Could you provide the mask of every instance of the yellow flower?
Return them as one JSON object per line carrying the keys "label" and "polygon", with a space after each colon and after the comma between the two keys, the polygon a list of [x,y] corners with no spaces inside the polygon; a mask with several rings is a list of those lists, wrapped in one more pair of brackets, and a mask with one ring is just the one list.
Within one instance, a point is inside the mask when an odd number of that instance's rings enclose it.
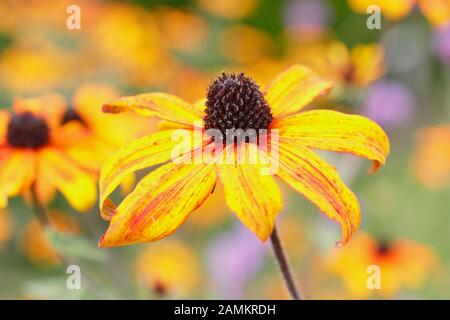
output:
{"label": "yellow flower", "polygon": [[366,86],[381,77],[385,72],[386,67],[384,61],[384,51],[381,45],[375,43],[367,44],[360,44],[355,46],[350,50],[342,43],[337,41],[333,41],[329,43],[318,43],[313,45],[303,46],[294,51],[292,59],[303,63],[317,72],[323,77],[338,84],[348,84],[360,87]]}
{"label": "yellow flower", "polygon": [[445,24],[450,21],[450,0],[348,0],[350,7],[356,12],[366,14],[367,8],[372,5],[377,5],[380,9],[382,14],[389,20],[398,20],[404,18],[411,12],[415,5],[418,5],[424,15],[429,21],[432,24],[436,26],[440,26]]}
{"label": "yellow flower", "polygon": [[259,0],[217,0],[213,1],[207,0],[197,0],[199,6],[202,8],[215,15],[223,17],[230,19],[240,19],[245,17],[252,13],[258,5]]}
{"label": "yellow flower", "polygon": [[220,36],[219,40],[220,42],[220,48],[223,56],[231,62],[241,64],[251,63],[258,58],[267,56],[272,50],[275,47],[272,39],[269,34],[257,28],[245,25],[234,25],[225,29]]}
{"label": "yellow flower", "polygon": [[107,5],[103,8],[96,25],[88,35],[91,41],[93,52],[91,53],[93,57],[102,57],[101,61],[107,70],[111,70],[118,73],[120,77],[132,84],[139,85],[159,85],[166,82],[172,71],[173,63],[165,47],[163,38],[158,29],[155,17],[149,12],[135,6],[116,3]]}
{"label": "yellow flower", "polygon": [[65,126],[61,126],[61,116],[64,111],[64,101],[61,96],[53,94],[38,98],[18,99],[14,103],[12,112],[0,110],[0,207],[6,207],[9,197],[28,192],[32,187],[41,203],[50,200],[55,188],[60,191],[74,208],[81,211],[86,210],[96,202],[96,190],[95,181],[67,154],[66,150],[77,143],[83,137],[84,133],[78,130],[72,130]]}
{"label": "yellow flower", "polygon": [[[385,297],[391,297],[403,288],[414,289],[421,288],[430,272],[437,262],[434,251],[430,247],[410,240],[402,239],[398,239],[385,243],[377,242],[374,238],[367,234],[361,233],[354,241],[342,250],[336,251],[329,261],[330,270],[341,277],[347,289],[356,297],[361,298],[365,298],[369,296],[373,293],[378,293]],[[370,265],[375,265],[379,267],[380,273],[381,285],[379,290],[369,290],[367,286],[367,280],[369,276],[367,269]]]}
{"label": "yellow flower", "polygon": [[0,210],[0,249],[2,249],[5,243],[9,240],[11,233],[11,226],[12,224],[11,219],[9,213],[5,210]]}
{"label": "yellow flower", "polygon": [[197,285],[200,272],[200,268],[197,257],[192,249],[179,241],[169,240],[147,248],[140,253],[136,261],[135,267],[137,276],[140,283],[145,287],[160,295],[172,295],[176,296],[189,294],[194,290]]}
{"label": "yellow flower", "polygon": [[207,35],[207,26],[204,20],[199,16],[187,10],[184,10],[167,7],[160,7],[153,11],[162,35],[164,35],[164,42],[172,49],[186,53],[194,53],[199,52],[203,45]]}
{"label": "yellow flower", "polygon": [[190,102],[194,101],[205,93],[205,88],[209,82],[211,78],[210,74],[205,73],[193,68],[187,67],[183,67],[175,74],[173,74],[169,82],[168,89],[171,92]]}
{"label": "yellow flower", "polygon": [[[60,261],[58,254],[52,244],[50,243],[45,234],[42,226],[38,220],[34,219],[26,225],[23,231],[23,251],[27,258],[32,262],[44,267],[51,266],[59,263]],[[62,233],[71,234],[79,234],[79,226],[75,221],[66,215],[58,211],[50,211],[48,214],[49,221],[52,228]]]}
{"label": "yellow flower", "polygon": [[[145,116],[156,116],[166,122],[166,129],[131,142],[106,162],[102,169],[100,179],[100,206],[102,217],[110,221],[109,228],[98,244],[103,247],[116,246],[161,239],[172,233],[209,197],[218,179],[221,183],[228,206],[248,228],[264,241],[271,235],[275,220],[282,207],[282,199],[280,190],[272,175],[261,174],[265,166],[262,161],[240,163],[234,158],[229,158],[222,164],[198,162],[196,157],[204,151],[224,144],[223,150],[216,153],[219,159],[247,150],[252,154],[279,166],[276,175],[319,207],[327,216],[341,224],[343,236],[341,244],[347,243],[360,224],[360,208],[355,196],[340,179],[337,171],[314,153],[311,148],[350,153],[373,160],[373,171],[383,164],[389,151],[389,140],[385,133],[378,125],[366,118],[327,110],[299,111],[318,96],[330,90],[331,83],[322,80],[310,70],[300,65],[296,65],[277,76],[264,94],[252,80],[243,74],[235,75],[223,74],[210,84],[207,97],[192,105],[177,97],[163,93],[152,93],[122,98],[104,105],[104,111],[115,113],[132,110]],[[206,129],[217,129],[222,135],[226,129],[241,129],[268,130],[258,138],[271,140],[265,147],[262,143],[227,143],[219,137],[213,142]],[[131,193],[117,207],[109,197],[125,176],[138,170],[162,164],[142,179]],[[194,163],[183,163],[184,158],[173,158],[173,152],[181,143],[172,137],[181,127],[189,137],[203,130],[207,132],[199,139],[194,139]],[[182,156],[190,157],[192,153],[188,152]]]}
{"label": "yellow flower", "polygon": [[61,122],[65,127],[72,127],[65,130],[82,131],[85,135],[73,145],[67,147],[65,152],[83,168],[97,176],[104,161],[115,152],[118,148],[131,140],[151,131],[152,122],[147,119],[143,119],[132,112],[125,114],[122,121],[116,117],[101,112],[101,108],[104,101],[118,98],[119,94],[117,90],[111,85],[92,83],[86,83],[78,88],[75,92],[70,105],[66,107]]}
{"label": "yellow flower", "polygon": [[68,84],[67,75],[73,71],[72,67],[71,56],[62,50],[56,48],[43,46],[39,48],[32,48],[12,47],[3,52],[0,62],[0,84],[10,91],[22,93],[36,92],[53,88],[62,84]]}
{"label": "yellow flower", "polygon": [[437,189],[442,189],[450,184],[450,147],[449,143],[450,139],[450,125],[446,124],[423,129],[421,130],[418,138],[417,145],[412,161],[412,170],[414,174],[421,183],[430,188]]}

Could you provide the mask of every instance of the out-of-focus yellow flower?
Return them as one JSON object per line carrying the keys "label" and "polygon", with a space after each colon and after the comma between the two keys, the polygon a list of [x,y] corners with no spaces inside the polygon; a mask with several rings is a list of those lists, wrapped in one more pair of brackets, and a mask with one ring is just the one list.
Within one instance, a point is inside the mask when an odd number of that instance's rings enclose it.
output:
{"label": "out-of-focus yellow flower", "polygon": [[397,20],[402,18],[409,14],[409,13],[415,4],[416,0],[348,0],[348,3],[352,10],[359,13],[363,14],[367,14],[367,8],[372,5],[380,6],[382,15],[391,20]]}
{"label": "out-of-focus yellow flower", "polygon": [[25,1],[1,1],[0,6],[0,12],[4,13],[0,22],[0,30],[3,26],[9,32],[16,34],[23,32],[28,32],[34,29],[39,29],[46,30],[67,32],[66,25],[66,20],[69,15],[65,13],[69,6],[76,4],[81,8],[82,22],[81,20],[82,29],[76,32],[86,30],[92,26],[97,20],[97,15],[101,13],[101,9],[102,5],[100,1],[94,0],[77,0],[76,3],[70,0],[61,0],[57,1],[51,0],[29,0]]}
{"label": "out-of-focus yellow flower", "polygon": [[72,67],[71,56],[65,52],[56,48],[48,47],[33,48],[10,47],[0,55],[0,85],[10,91],[20,93],[34,93],[52,88],[61,86],[68,83],[68,76],[73,71]]}
{"label": "out-of-focus yellow flower", "polygon": [[350,50],[341,42],[334,41],[325,44],[319,43],[302,47],[293,53],[293,59],[302,63],[310,67],[326,79],[331,80],[339,84],[348,84],[363,87],[378,79],[385,73],[386,67],[384,61],[384,51],[381,45],[375,43],[367,44],[360,44],[355,46]]}
{"label": "out-of-focus yellow flower", "polygon": [[259,58],[266,57],[274,47],[273,41],[270,35],[261,30],[251,26],[241,25],[234,25],[225,29],[220,36],[220,48],[223,56],[230,61],[234,63],[243,64],[250,63]]}
{"label": "out-of-focus yellow flower", "polygon": [[104,7],[96,25],[89,34],[94,57],[101,57],[100,63],[103,63],[107,69],[115,70],[124,80],[136,85],[160,85],[166,82],[172,71],[173,63],[165,48],[164,41],[158,29],[155,16],[141,8],[129,5],[114,3]]}
{"label": "out-of-focus yellow flower", "polygon": [[210,75],[204,72],[194,69],[195,68],[182,67],[176,74],[174,73],[170,81],[169,80],[168,91],[190,102],[193,102],[197,100],[199,96],[203,96],[205,94],[206,88],[211,79]]}
{"label": "out-of-focus yellow flower", "polygon": [[[47,238],[41,225],[38,220],[34,219],[26,225],[23,231],[23,248],[25,256],[32,262],[43,267],[51,266],[59,263],[60,259],[54,248]],[[61,233],[72,234],[79,234],[79,227],[75,220],[64,214],[58,211],[50,211],[48,215],[50,226]]]}
{"label": "out-of-focus yellow flower", "polygon": [[103,162],[118,148],[124,145],[131,140],[151,131],[152,126],[156,123],[150,119],[144,119],[131,112],[124,115],[125,118],[121,121],[114,116],[106,114],[101,111],[103,103],[117,98],[119,94],[115,87],[110,85],[91,83],[86,83],[78,88],[75,92],[71,104],[67,106],[61,120],[61,124],[74,130],[80,130],[85,132],[84,138],[78,140],[78,143],[68,147],[66,150],[71,158],[76,160],[81,166],[97,175]]}
{"label": "out-of-focus yellow flower", "polygon": [[40,202],[45,203],[51,199],[55,189],[60,191],[74,208],[81,211],[87,210],[95,203],[97,193],[94,179],[75,161],[68,156],[67,149],[75,145],[85,136],[85,132],[61,125],[61,118],[64,111],[64,98],[56,94],[51,94],[37,98],[19,99],[14,102],[12,113],[1,109],[0,114],[0,207],[6,207],[9,197],[33,191]]}
{"label": "out-of-focus yellow flower", "polygon": [[[154,116],[173,125],[158,132],[133,141],[119,151],[103,165],[100,180],[100,206],[102,218],[110,221],[109,228],[98,244],[102,247],[107,247],[159,240],[173,233],[182,225],[192,212],[203,204],[219,180],[224,190],[226,203],[239,219],[263,241],[267,240],[272,232],[276,218],[282,207],[281,192],[272,174],[263,175],[261,171],[265,166],[262,159],[270,160],[278,165],[275,174],[297,191],[304,195],[332,219],[341,224],[343,239],[338,245],[346,244],[357,229],[360,221],[360,208],[356,196],[341,180],[335,168],[320,158],[311,148],[350,153],[373,160],[373,172],[384,164],[390,148],[388,137],[378,125],[364,117],[327,110],[299,111],[317,97],[328,92],[332,85],[304,66],[296,65],[289,68],[275,78],[264,94],[254,82],[244,74],[222,74],[211,83],[206,98],[191,104],[175,96],[163,93],[151,93],[121,98],[103,105],[104,112],[116,113],[131,110],[145,116]],[[195,139],[198,134],[211,128],[219,130],[223,134],[226,129],[271,129],[261,135],[270,140],[270,148],[254,142],[230,143],[225,141],[223,150],[216,150],[216,142],[206,133]],[[134,171],[162,164],[141,180],[133,191],[117,207],[109,197],[123,179]],[[173,157],[173,151],[181,143],[172,137],[176,129],[185,129],[184,133],[192,139],[187,152],[179,159]],[[253,163],[226,157],[247,152],[258,157]],[[216,161],[198,159],[209,147],[216,151]],[[279,141],[270,139],[275,131]]]}
{"label": "out-of-focus yellow flower", "polygon": [[169,240],[151,246],[142,251],[137,258],[135,266],[136,274],[139,282],[145,287],[160,295],[169,296],[185,296],[192,293],[198,283],[200,272],[200,267],[198,258],[195,253],[191,248],[180,241]]}
{"label": "out-of-focus yellow flower", "polygon": [[381,8],[381,12],[388,20],[398,20],[403,18],[409,14],[416,4],[418,5],[424,15],[433,25],[438,26],[445,24],[450,21],[450,0],[348,0],[348,3],[355,12],[366,14],[367,8],[372,5],[376,5]]}
{"label": "out-of-focus yellow flower", "polygon": [[414,174],[421,183],[430,188],[437,189],[442,189],[450,184],[450,125],[446,124],[436,126],[422,129],[418,136],[416,149],[412,161],[412,170]]}
{"label": "out-of-focus yellow flower", "polygon": [[5,244],[9,239],[11,235],[11,230],[12,224],[10,216],[7,210],[0,210],[0,250],[2,249]]}
{"label": "out-of-focus yellow flower", "polygon": [[215,15],[230,19],[240,19],[245,17],[251,14],[256,8],[260,0],[213,0],[215,1],[207,0],[197,0],[198,5],[203,9]]}
{"label": "out-of-focus yellow flower", "polygon": [[154,15],[156,18],[165,42],[170,48],[185,53],[194,53],[200,51],[204,48],[203,44],[207,35],[207,26],[204,20],[199,16],[189,11],[167,7],[160,7],[153,11]]}
{"label": "out-of-focus yellow flower", "polygon": [[[392,297],[402,289],[416,289],[421,287],[424,283],[430,272],[437,263],[437,258],[432,248],[428,246],[410,240],[402,239],[398,239],[385,243],[377,242],[374,238],[367,234],[361,233],[355,240],[346,247],[335,251],[330,259],[329,263],[330,271],[336,275],[340,276],[346,287],[355,297],[364,298],[376,293],[380,294],[384,297]],[[379,290],[370,290],[366,284],[370,275],[367,270],[370,265],[379,266],[381,274],[380,275],[381,285]]]}
{"label": "out-of-focus yellow flower", "polygon": [[426,18],[430,21],[430,23],[436,26],[442,26],[450,22],[450,0],[417,0],[422,12]]}

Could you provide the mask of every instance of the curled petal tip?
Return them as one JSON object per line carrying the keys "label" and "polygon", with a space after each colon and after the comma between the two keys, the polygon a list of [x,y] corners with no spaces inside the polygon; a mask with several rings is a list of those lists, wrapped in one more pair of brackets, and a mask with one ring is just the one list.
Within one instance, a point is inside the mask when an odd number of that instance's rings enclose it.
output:
{"label": "curled petal tip", "polygon": [[105,113],[118,113],[122,111],[121,108],[115,107],[114,105],[110,104],[104,104],[102,107],[102,112]]}
{"label": "curled petal tip", "polygon": [[373,161],[372,164],[371,168],[369,169],[368,174],[371,175],[377,172],[381,166],[382,164],[378,161]]}

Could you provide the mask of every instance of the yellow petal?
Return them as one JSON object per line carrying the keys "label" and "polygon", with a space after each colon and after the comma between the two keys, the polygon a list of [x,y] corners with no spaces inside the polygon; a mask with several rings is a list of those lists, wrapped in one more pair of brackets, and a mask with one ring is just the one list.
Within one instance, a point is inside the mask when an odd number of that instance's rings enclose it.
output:
{"label": "yellow petal", "polygon": [[10,150],[12,151],[2,150],[0,157],[0,207],[5,207],[7,204],[8,197],[14,196],[27,190],[31,185],[33,181],[35,173],[34,160],[33,152],[29,151],[18,151]]}
{"label": "yellow petal", "polygon": [[103,247],[118,246],[141,242],[155,241],[171,234],[186,220],[190,213],[200,206],[210,194],[214,187],[216,179],[213,165],[178,164],[171,162],[162,166],[150,173],[140,181],[133,192],[127,196],[117,208],[115,213],[112,217],[107,231],[100,241],[99,246]]}
{"label": "yellow petal", "polygon": [[271,127],[279,129],[279,135],[287,141],[295,141],[302,145],[309,147],[333,151],[349,153],[369,159],[374,161],[373,171],[384,164],[390,148],[389,140],[386,134],[381,127],[374,122],[364,117],[356,115],[350,115],[330,110],[313,110],[282,119],[276,120]]}
{"label": "yellow petal", "polygon": [[265,96],[274,117],[280,117],[300,110],[320,95],[325,93],[332,88],[332,83],[321,79],[311,70],[301,65],[294,65],[276,77],[269,87]]}
{"label": "yellow petal", "polygon": [[[227,204],[232,211],[236,213],[240,220],[263,241],[267,240],[272,232],[276,216],[282,210],[282,197],[278,186],[272,176],[262,174],[262,165],[260,162],[252,164],[248,162],[244,163],[239,163],[233,161],[230,163],[226,163],[218,165],[218,174],[224,189],[224,193]],[[258,153],[258,148],[252,144],[246,144],[249,151],[254,154]]]}
{"label": "yellow petal", "polygon": [[164,93],[149,93],[147,94],[141,94],[136,96],[124,97],[106,104],[102,107],[104,112],[113,113],[117,113],[129,110],[134,111],[139,114],[150,117],[153,116],[161,119],[192,126],[197,122],[202,121],[203,114],[197,109],[187,102],[175,96]]}
{"label": "yellow petal", "polygon": [[360,209],[358,201],[353,193],[341,180],[335,168],[328,164],[311,151],[297,142],[287,141],[280,139],[279,160],[279,170],[277,175],[294,189],[302,194],[319,208],[324,213],[330,218],[341,224],[343,238],[341,242],[337,243],[338,246],[347,243],[352,235],[357,229],[360,223]]}
{"label": "yellow petal", "polygon": [[78,167],[72,160],[58,150],[51,148],[45,148],[40,151],[38,155],[38,168],[41,172],[41,177],[60,191],[71,205],[74,208],[79,211],[86,211],[95,203],[97,195],[96,185],[94,179],[80,169]]}
{"label": "yellow petal", "polygon": [[167,161],[171,158],[172,150],[181,142],[172,139],[173,129],[159,132],[134,140],[122,148],[104,163],[100,176],[100,206],[101,214],[104,219],[109,220],[112,213],[111,208],[112,202],[106,202],[109,196],[126,177],[138,170],[160,164]]}

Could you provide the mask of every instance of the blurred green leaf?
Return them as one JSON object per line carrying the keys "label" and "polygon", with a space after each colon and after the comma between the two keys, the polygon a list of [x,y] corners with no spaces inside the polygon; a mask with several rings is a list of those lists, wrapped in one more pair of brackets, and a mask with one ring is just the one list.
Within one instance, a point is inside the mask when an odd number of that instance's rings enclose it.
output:
{"label": "blurred green leaf", "polygon": [[57,251],[66,258],[66,256],[99,262],[105,262],[106,260],[105,252],[102,251],[97,247],[90,241],[79,236],[72,235],[59,232],[53,229],[47,228],[45,231],[46,235]]}

